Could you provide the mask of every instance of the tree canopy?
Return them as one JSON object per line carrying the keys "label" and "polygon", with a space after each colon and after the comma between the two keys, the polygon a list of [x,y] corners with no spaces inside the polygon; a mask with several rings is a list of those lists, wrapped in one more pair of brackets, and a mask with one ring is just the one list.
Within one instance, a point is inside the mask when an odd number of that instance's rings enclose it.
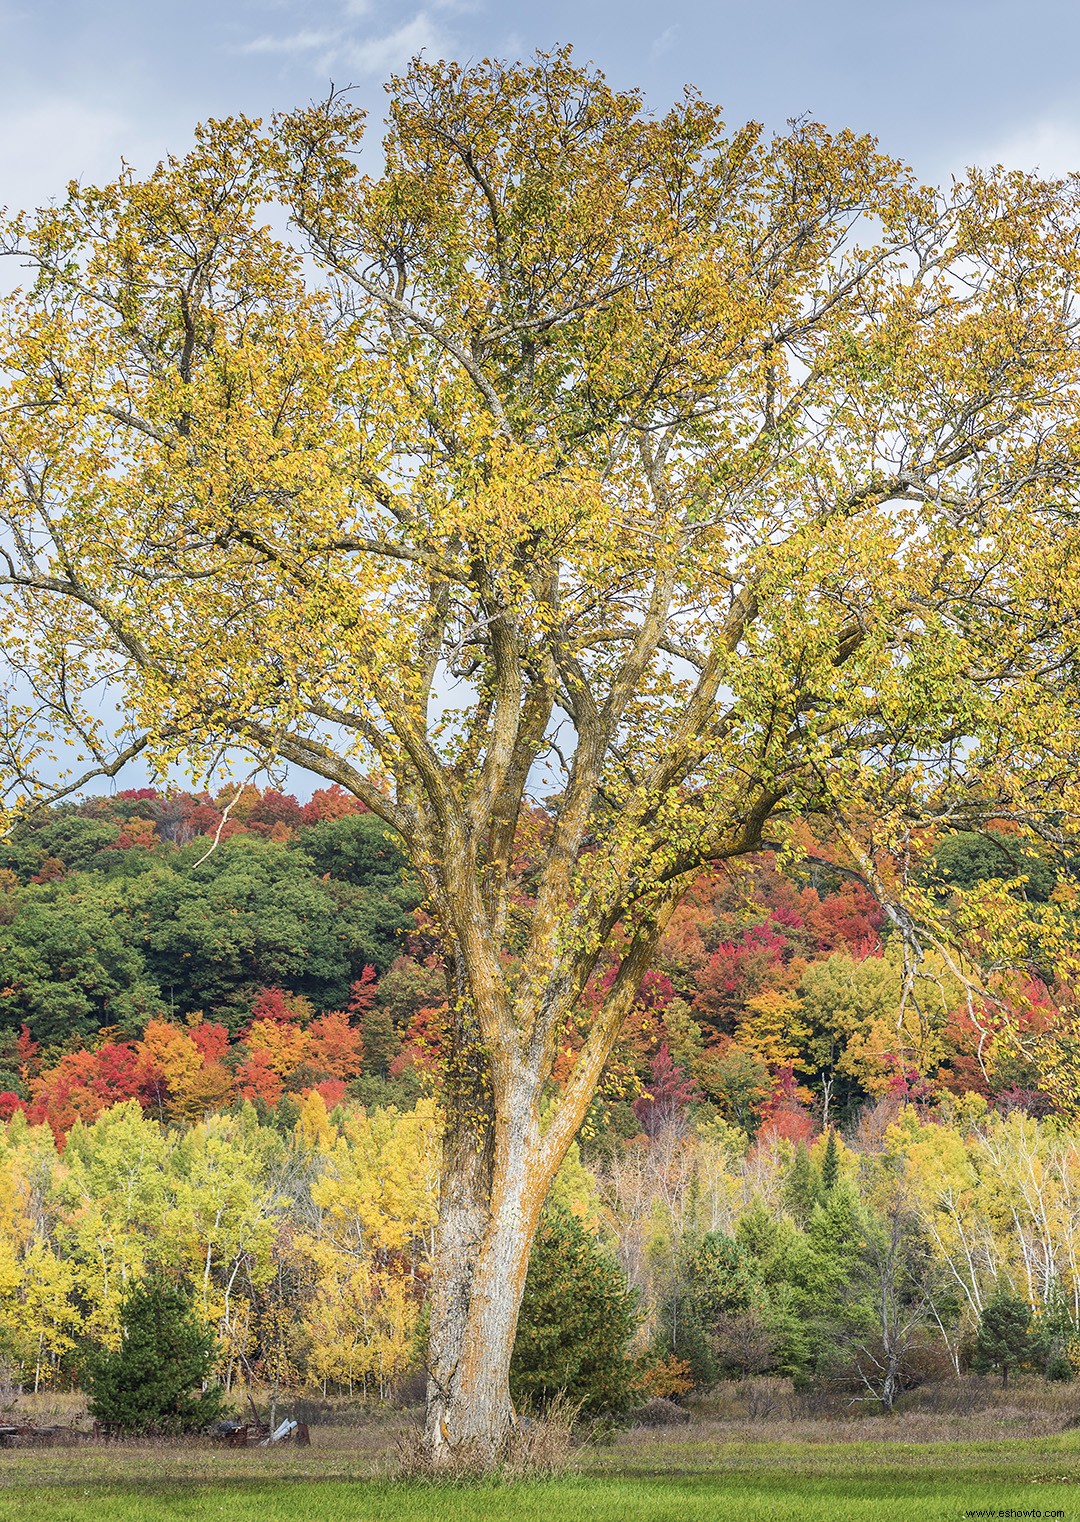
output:
{"label": "tree canopy", "polygon": [[[1000,821],[1060,838],[1076,814],[1077,184],[975,171],[944,193],[924,188],[871,139],[801,121],[771,141],[754,125],[728,132],[718,109],[690,93],[661,117],[561,51],[524,65],[417,63],[393,83],[382,167],[364,172],[362,115],[345,93],[273,122],[210,121],[188,154],[7,224],[4,244],[30,267],[28,287],[6,304],[2,338],[0,633],[12,674],[0,730],[6,797],[41,795],[50,744],[73,743],[89,777],[137,755],[207,773],[237,744],[266,766],[284,758],[344,786],[397,831],[422,883],[450,968],[448,1181],[433,1319],[433,1441],[499,1443],[510,1419],[506,1372],[532,1232],[548,1185],[580,1122],[666,921],[699,868],[773,843],[797,853],[807,817],[827,821],[839,865],[881,892],[913,947],[965,942],[975,960],[1018,954],[1030,905],[1006,892],[952,925],[913,873],[939,830]],[[546,1127],[539,1111],[563,1033],[587,1006],[589,1028]],[[522,875],[519,852],[538,789],[552,805]],[[1061,953],[1060,902],[1042,907],[1044,933]],[[265,225],[268,201],[288,214],[286,235]],[[102,694],[119,698],[118,726],[102,717]]]}

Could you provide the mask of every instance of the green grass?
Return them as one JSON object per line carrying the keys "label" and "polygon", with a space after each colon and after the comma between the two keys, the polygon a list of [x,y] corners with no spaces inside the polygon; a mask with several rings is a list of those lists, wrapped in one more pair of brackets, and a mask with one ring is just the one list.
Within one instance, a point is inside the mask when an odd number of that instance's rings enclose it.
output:
{"label": "green grass", "polygon": [[164,1462],[153,1479],[154,1455],[148,1449],[120,1465],[124,1481],[85,1449],[57,1463],[38,1453],[38,1468],[23,1462],[13,1469],[0,1461],[0,1522],[268,1522],[579,1522],[835,1522],[933,1522],[979,1512],[1061,1513],[1080,1522],[1080,1442],[1075,1432],[1028,1441],[837,1443],[649,1440],[583,1456],[591,1471],[544,1482],[438,1486],[373,1479],[318,1479],[317,1449],[307,1450],[300,1473],[275,1465],[271,1474],[256,1472],[264,1455],[236,1455],[245,1463],[186,1480]]}
{"label": "green grass", "polygon": [[954,1519],[976,1510],[1062,1511],[1066,1517],[1076,1516],[1077,1489],[1064,1483],[1002,1484],[909,1475],[903,1478],[811,1478],[776,1474],[751,1478],[721,1475],[653,1479],[579,1476],[546,1482],[445,1487],[377,1482],[235,1483],[160,1490],[150,1486],[67,1487],[10,1492],[0,1500],[0,1517],[9,1522],[130,1522],[288,1522],[535,1522],[713,1522],[728,1518],[743,1522],[816,1522]]}

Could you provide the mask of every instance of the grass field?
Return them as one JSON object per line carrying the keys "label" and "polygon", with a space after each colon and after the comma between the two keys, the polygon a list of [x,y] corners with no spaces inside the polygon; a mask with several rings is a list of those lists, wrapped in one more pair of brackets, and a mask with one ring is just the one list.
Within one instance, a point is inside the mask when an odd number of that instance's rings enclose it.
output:
{"label": "grass field", "polygon": [[724,1466],[694,1474],[580,1474],[543,1482],[439,1487],[382,1480],[352,1481],[287,1478],[176,1482],[147,1479],[119,1485],[101,1480],[62,1485],[17,1486],[0,1494],[0,1517],[6,1522],[144,1522],[144,1518],[193,1522],[472,1522],[625,1522],[711,1522],[724,1517],[746,1522],[786,1519],[825,1522],[835,1519],[952,1519],[978,1512],[1077,1515],[1078,1453],[1058,1445],[1035,1456],[1017,1441],[965,1457],[958,1475],[955,1453],[906,1451],[902,1466],[878,1465],[873,1455],[844,1455],[843,1472],[822,1473],[819,1455],[773,1444],[766,1463],[739,1463],[746,1455],[724,1455]]}
{"label": "grass field", "polygon": [[372,1419],[314,1429],[311,1449],[231,1450],[186,1444],[133,1444],[0,1452],[0,1522],[326,1522],[593,1522],[809,1522],[953,1519],[975,1514],[1080,1517],[1080,1396],[1063,1392],[1053,1406],[1016,1395],[1008,1407],[945,1413],[912,1410],[893,1419],[858,1417],[845,1420],[796,1418],[779,1409],[756,1421],[707,1411],[683,1429],[623,1432],[609,1445],[578,1450],[574,1471],[555,1480],[438,1486],[387,1479],[394,1444],[407,1419],[379,1413]]}
{"label": "grass field", "polygon": [[148,1519],[193,1522],[417,1522],[578,1522],[710,1522],[730,1518],[740,1522],[813,1522],[950,1519],[976,1514],[1075,1515],[1076,1488],[1060,1483],[1001,1484],[926,1475],[897,1478],[809,1478],[778,1474],[753,1478],[722,1475],[649,1479],[582,1476],[500,1486],[424,1487],[377,1482],[252,1483],[161,1489],[145,1487],[72,1487],[8,1493],[0,1502],[0,1517],[58,1522],[144,1522]]}

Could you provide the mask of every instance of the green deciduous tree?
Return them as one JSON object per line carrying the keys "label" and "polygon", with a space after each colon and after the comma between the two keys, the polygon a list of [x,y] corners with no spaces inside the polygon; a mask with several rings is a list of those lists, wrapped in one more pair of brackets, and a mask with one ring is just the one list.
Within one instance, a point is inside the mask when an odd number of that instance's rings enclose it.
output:
{"label": "green deciduous tree", "polygon": [[961,831],[946,835],[936,848],[932,865],[933,878],[942,884],[964,889],[988,880],[1015,880],[1022,877],[1027,878],[1022,891],[1031,899],[1045,902],[1054,888],[1057,873],[1052,862],[1030,850],[1021,838],[996,831],[981,832]]}
{"label": "green deciduous tree", "polygon": [[320,880],[304,854],[277,842],[244,835],[227,840],[208,856],[206,842],[184,848],[188,871],[168,873],[145,903],[147,968],[180,1012],[209,1007],[232,1006],[239,1021],[259,987],[287,983],[326,1007],[342,1007],[348,1000],[350,983],[373,953],[363,919],[355,915],[357,890]]}
{"label": "green deciduous tree", "polygon": [[29,827],[25,824],[0,844],[0,866],[12,871],[25,883],[38,876],[49,859],[60,864],[65,872],[76,872],[99,860],[99,854],[116,840],[120,828],[110,821],[88,819],[79,815],[71,805],[62,805]]}
{"label": "green deciduous tree", "polygon": [[25,1022],[41,1042],[60,1044],[74,1036],[88,1036],[106,1024],[140,1030],[148,1017],[164,1010],[161,992],[146,966],[138,944],[141,928],[132,922],[132,894],[123,892],[118,883],[104,884],[81,872],[61,881],[32,885],[17,892],[11,922],[0,926],[0,1025],[16,1031]]}

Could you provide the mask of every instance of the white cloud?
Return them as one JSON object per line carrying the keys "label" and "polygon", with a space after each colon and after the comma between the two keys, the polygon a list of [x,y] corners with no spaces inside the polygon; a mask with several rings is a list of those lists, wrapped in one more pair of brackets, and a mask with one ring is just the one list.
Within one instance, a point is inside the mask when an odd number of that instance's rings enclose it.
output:
{"label": "white cloud", "polygon": [[655,38],[650,47],[650,58],[654,60],[658,59],[672,50],[679,34],[680,28],[678,24],[673,24],[667,28]]}
{"label": "white cloud", "polygon": [[[357,35],[354,22],[370,13],[369,0],[346,0],[342,10],[344,23],[341,27],[322,29],[305,29],[286,35],[264,34],[240,45],[238,52],[250,55],[286,55],[313,54],[315,67],[321,72],[342,65],[360,75],[385,75],[402,66],[419,52],[446,53],[453,47],[449,37],[433,20],[427,9],[420,10],[411,19],[384,35]],[[434,10],[456,10],[470,0],[430,0]]]}
{"label": "white cloud", "polygon": [[288,36],[261,36],[241,45],[239,51],[246,54],[284,54],[309,51],[325,48],[336,43],[340,34],[335,32],[305,30]]}
{"label": "white cloud", "polygon": [[413,19],[386,36],[362,39],[350,39],[335,50],[334,59],[340,59],[361,74],[383,75],[406,64],[412,57],[421,52],[439,53],[448,50],[448,40],[425,11],[421,11]]}
{"label": "white cloud", "polygon": [[967,154],[969,161],[982,165],[1001,164],[1007,169],[1037,170],[1048,176],[1058,176],[1080,171],[1080,123],[1063,120],[1044,119],[1020,128],[985,151]]}

